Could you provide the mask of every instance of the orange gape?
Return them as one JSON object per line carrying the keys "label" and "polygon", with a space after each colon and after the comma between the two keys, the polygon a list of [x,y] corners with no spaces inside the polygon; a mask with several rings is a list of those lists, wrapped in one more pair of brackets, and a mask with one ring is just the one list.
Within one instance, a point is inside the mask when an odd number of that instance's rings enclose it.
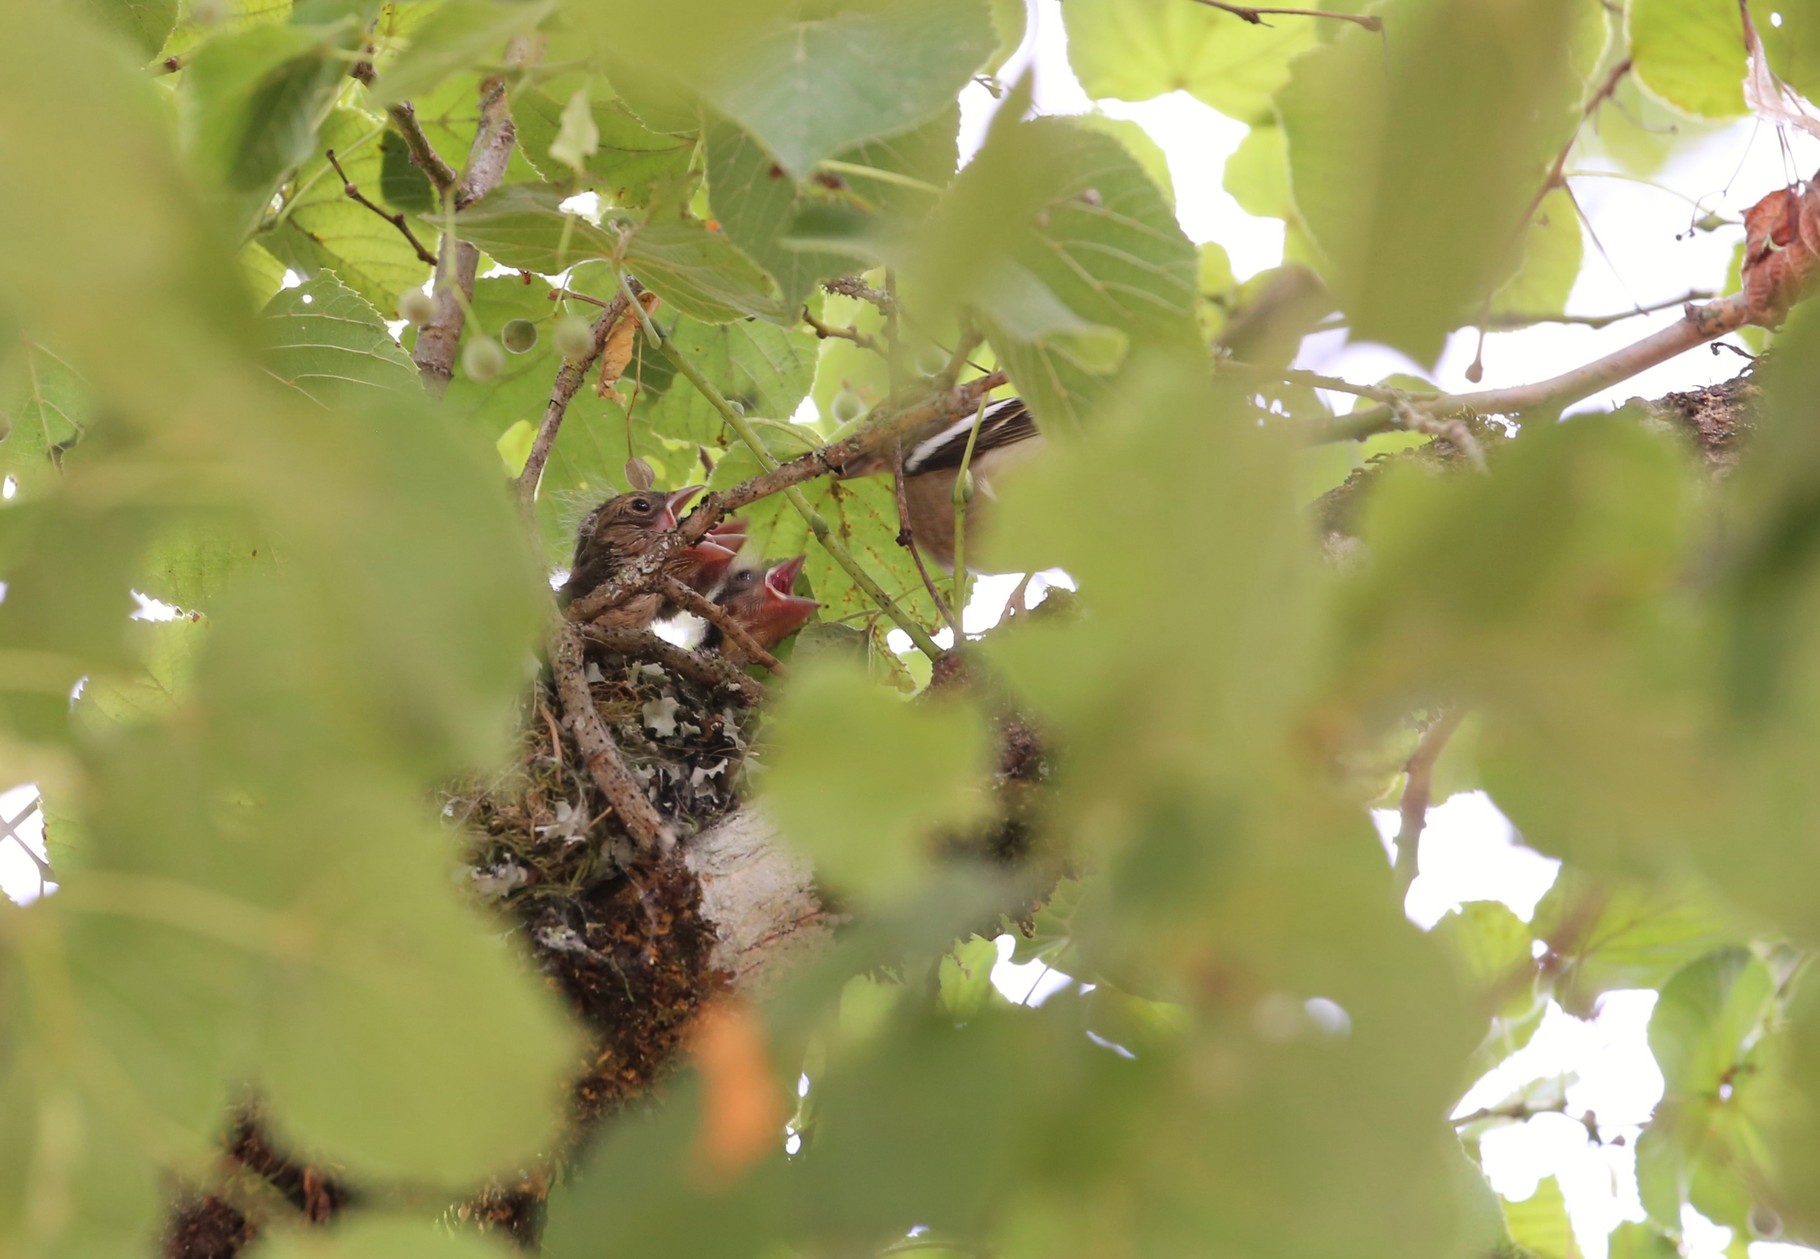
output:
{"label": "orange gape", "polygon": [[[820,605],[816,600],[794,595],[791,591],[806,557],[797,556],[765,569],[745,568],[734,571],[716,602],[766,651],[770,651],[801,627]],[[740,663],[746,663],[749,654],[742,645],[713,625],[702,645]]]}

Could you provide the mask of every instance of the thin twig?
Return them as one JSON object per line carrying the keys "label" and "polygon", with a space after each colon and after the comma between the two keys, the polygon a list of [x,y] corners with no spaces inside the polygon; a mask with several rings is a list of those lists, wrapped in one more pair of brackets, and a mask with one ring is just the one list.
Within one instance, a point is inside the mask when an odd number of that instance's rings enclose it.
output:
{"label": "thin twig", "polygon": [[960,623],[928,571],[920,550],[916,545],[909,514],[905,478],[902,443],[901,439],[893,446],[893,474],[895,499],[900,527],[896,540],[899,546],[908,550],[926,589],[940,614],[951,630],[957,647],[964,641]]}
{"label": "thin twig", "polygon": [[413,248],[419,260],[436,267],[438,261],[437,256],[426,249],[409,227],[404,212],[391,213],[362,194],[357,185],[349,179],[338,160],[334,150],[326,150],[327,161],[343,181],[345,194],[352,200],[375,214],[396,228]]}
{"label": "thin twig", "polygon": [[1551,323],[1600,329],[1634,318],[1716,298],[1719,294],[1710,290],[1693,290],[1680,296],[1625,311],[1595,316],[1581,316],[1562,314],[1527,314],[1512,312],[1497,313],[1490,316],[1485,326],[1493,330],[1507,330]]}
{"label": "thin twig", "polygon": [[880,353],[876,338],[851,326],[844,329],[827,325],[813,315],[806,305],[803,310],[803,319],[817,335],[818,339],[841,339],[849,341],[863,349]]}
{"label": "thin twig", "polygon": [[1382,32],[1384,23],[1381,17],[1324,10],[1243,6],[1219,0],[1195,0],[1201,4],[1228,13],[1254,25],[1269,26],[1262,18],[1266,16],[1296,16],[1339,20],[1353,23],[1373,32]]}
{"label": "thin twig", "polygon": [[633,595],[655,585],[668,560],[677,550],[697,543],[728,513],[812,479],[839,472],[848,465],[867,459],[904,437],[974,412],[981,397],[1006,383],[1006,374],[997,370],[932,399],[904,409],[875,416],[870,423],[848,437],[793,458],[739,484],[704,496],[678,528],[661,536],[644,555],[590,593],[572,602],[566,614],[570,621],[587,622]]}
{"label": "thin twig", "polygon": [[515,483],[520,502],[528,510],[535,500],[540,481],[567,409],[590,369],[603,352],[607,339],[625,312],[624,298],[616,298],[593,323],[590,350],[581,360],[564,360],[556,375],[546,409],[525,465]]}
{"label": "thin twig", "polygon": [[587,639],[618,655],[653,662],[673,673],[709,687],[722,687],[735,692],[738,701],[749,707],[762,704],[767,697],[767,687],[728,659],[700,654],[668,642],[649,630],[586,625],[581,629]]}
{"label": "thin twig", "polygon": [[573,625],[558,625],[552,667],[565,718],[595,784],[611,806],[639,851],[667,851],[675,845],[674,834],[629,771],[596,707],[586,677],[581,632]]}
{"label": "thin twig", "polygon": [[1400,891],[1406,894],[1417,874],[1420,838],[1425,828],[1432,795],[1434,767],[1465,714],[1464,707],[1456,706],[1443,711],[1423,733],[1416,749],[1405,764],[1406,782],[1399,806],[1400,825],[1396,840],[1395,873]]}
{"label": "thin twig", "polygon": [[[1565,406],[1616,384],[1699,345],[1735,331],[1753,321],[1757,313],[1741,292],[1701,305],[1690,304],[1680,321],[1595,361],[1543,381],[1506,388],[1406,399],[1407,412],[1421,415],[1484,414],[1511,415],[1538,408]],[[1357,440],[1400,427],[1397,411],[1388,404],[1333,421],[1313,435],[1316,443]]]}
{"label": "thin twig", "polygon": [[729,613],[673,576],[663,575],[658,588],[673,602],[717,627],[741,649],[747,659],[764,667],[778,677],[788,677],[787,667],[766,649]]}
{"label": "thin twig", "polygon": [[[787,501],[803,517],[819,544],[872,600],[932,660],[940,657],[943,651],[923,627],[910,617],[833,535],[832,528],[793,484],[782,489]],[[664,353],[749,449],[766,471],[776,471],[780,466],[745,416],[719,392],[687,355],[683,354],[658,330],[641,304],[634,301],[630,308],[640,320],[649,343]]]}
{"label": "thin twig", "polygon": [[565,298],[578,301],[604,309],[624,300],[616,296],[612,301],[604,300],[594,296],[565,288],[558,288],[550,290],[550,300],[554,301]]}
{"label": "thin twig", "polygon": [[1440,395],[1418,391],[1405,391],[1383,386],[1360,385],[1338,378],[1300,369],[1267,367],[1228,359],[1222,369],[1240,375],[1253,375],[1284,382],[1359,396],[1388,404],[1400,400]]}

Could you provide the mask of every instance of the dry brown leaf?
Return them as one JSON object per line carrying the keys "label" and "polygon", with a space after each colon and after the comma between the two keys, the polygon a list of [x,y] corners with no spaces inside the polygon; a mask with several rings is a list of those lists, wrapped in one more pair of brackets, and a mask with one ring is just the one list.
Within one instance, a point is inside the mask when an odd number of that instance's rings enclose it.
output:
{"label": "dry brown leaf", "polygon": [[[631,362],[640,322],[636,314],[627,309],[613,324],[604,343],[597,386],[597,396],[604,396],[620,377]],[[658,296],[650,291],[639,293],[638,300],[648,317],[660,303]]]}
{"label": "dry brown leaf", "polygon": [[747,1003],[725,999],[705,1008],[698,1017],[690,1040],[690,1053],[703,1084],[703,1124],[696,1143],[696,1156],[701,1174],[711,1183],[724,1184],[781,1147],[786,1116],[777,1080],[769,1061],[762,1024]]}
{"label": "dry brown leaf", "polygon": [[1744,100],[1756,116],[1775,125],[1792,126],[1820,138],[1820,112],[1772,71],[1745,0],[1738,0],[1747,57],[1747,73],[1743,84]]}

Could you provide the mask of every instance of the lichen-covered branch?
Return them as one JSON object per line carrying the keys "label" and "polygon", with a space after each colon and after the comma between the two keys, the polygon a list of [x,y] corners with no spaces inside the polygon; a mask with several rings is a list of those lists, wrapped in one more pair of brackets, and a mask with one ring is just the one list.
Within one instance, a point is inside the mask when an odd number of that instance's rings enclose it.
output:
{"label": "lichen-covered branch", "polygon": [[[429,393],[440,398],[449,384],[477,274],[479,250],[445,229],[439,245],[432,318],[420,327],[412,358]],[[441,186],[445,202],[457,211],[481,199],[501,182],[516,137],[503,78],[488,78],[481,87],[481,116],[466,168],[450,184]]]}

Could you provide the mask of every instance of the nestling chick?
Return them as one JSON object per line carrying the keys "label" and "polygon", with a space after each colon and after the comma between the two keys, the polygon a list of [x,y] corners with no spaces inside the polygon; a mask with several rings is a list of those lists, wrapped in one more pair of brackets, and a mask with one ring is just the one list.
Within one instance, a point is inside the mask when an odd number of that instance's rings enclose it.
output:
{"label": "nestling chick", "polygon": [[[820,606],[819,601],[794,595],[791,590],[806,558],[800,555],[766,568],[748,567],[734,570],[716,601],[765,651],[770,651],[798,630]],[[746,663],[749,655],[740,644],[724,634],[718,625],[711,625],[701,648],[712,650],[735,662]]]}
{"label": "nestling chick", "polygon": [[[671,492],[633,491],[606,500],[584,519],[579,530],[574,558],[568,579],[558,593],[563,605],[585,596],[617,575],[624,567],[646,554],[661,535],[677,526],[677,511],[702,489],[699,485]],[[608,628],[646,628],[655,620],[664,601],[661,592],[643,592],[601,614],[595,622]],[[671,571],[679,577],[690,562],[687,548],[670,557]]]}

